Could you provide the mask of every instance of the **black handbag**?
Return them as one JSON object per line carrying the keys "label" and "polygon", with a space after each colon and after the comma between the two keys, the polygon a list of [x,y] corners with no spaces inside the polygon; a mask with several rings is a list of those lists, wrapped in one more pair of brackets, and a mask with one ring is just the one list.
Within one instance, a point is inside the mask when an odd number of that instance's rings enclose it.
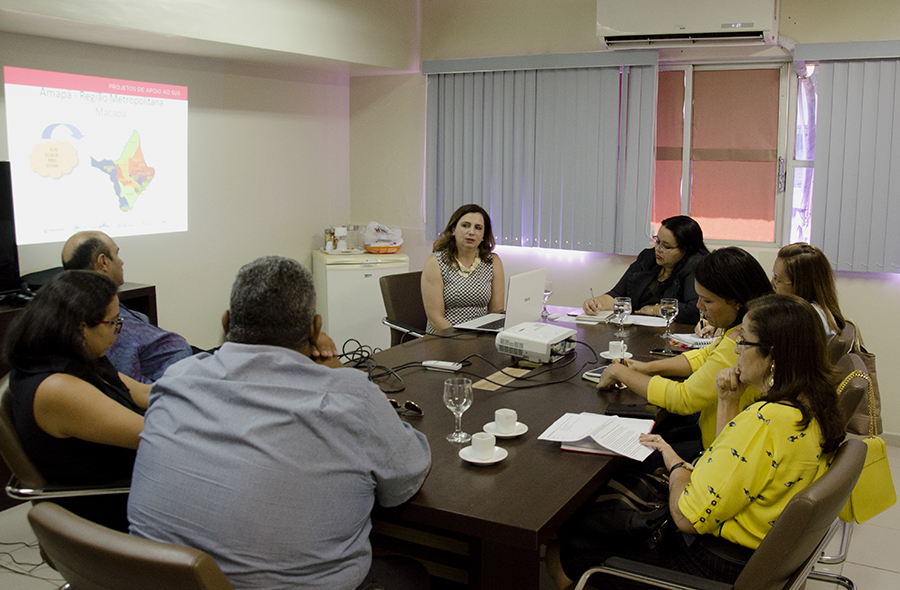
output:
{"label": "black handbag", "polygon": [[667,529],[670,519],[668,500],[669,494],[668,479],[664,476],[635,473],[628,473],[611,480],[599,490],[597,494],[568,521],[561,534],[567,545],[575,550],[618,549],[643,547],[651,550],[661,540]]}

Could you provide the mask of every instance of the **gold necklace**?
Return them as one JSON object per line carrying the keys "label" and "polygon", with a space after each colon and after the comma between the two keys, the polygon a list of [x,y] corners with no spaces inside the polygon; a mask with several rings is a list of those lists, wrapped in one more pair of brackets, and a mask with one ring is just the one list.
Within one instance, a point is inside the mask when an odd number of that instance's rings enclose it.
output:
{"label": "gold necklace", "polygon": [[461,276],[465,278],[471,275],[477,268],[481,262],[480,257],[476,256],[473,261],[472,265],[469,267],[465,267],[461,261],[457,257],[456,261],[457,271]]}

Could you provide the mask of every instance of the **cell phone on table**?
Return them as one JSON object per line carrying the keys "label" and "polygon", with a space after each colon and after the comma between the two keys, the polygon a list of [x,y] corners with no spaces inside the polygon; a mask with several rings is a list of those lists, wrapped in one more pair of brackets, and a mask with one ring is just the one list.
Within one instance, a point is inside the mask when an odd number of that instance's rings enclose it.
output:
{"label": "cell phone on table", "polygon": [[651,349],[648,354],[659,356],[673,357],[682,354],[683,351],[679,350],[663,349]]}
{"label": "cell phone on table", "polygon": [[598,383],[603,372],[609,365],[605,365],[588,371],[582,374],[583,379],[594,383]]}
{"label": "cell phone on table", "polygon": [[611,403],[607,405],[604,415],[616,415],[622,417],[626,417],[648,419],[656,419],[657,412],[659,408],[650,404],[633,404]]}

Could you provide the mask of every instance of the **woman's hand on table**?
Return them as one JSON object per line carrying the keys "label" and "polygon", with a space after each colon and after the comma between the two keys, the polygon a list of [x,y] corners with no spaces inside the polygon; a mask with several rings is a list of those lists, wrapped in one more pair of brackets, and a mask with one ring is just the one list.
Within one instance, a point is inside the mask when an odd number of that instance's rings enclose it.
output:
{"label": "woman's hand on table", "polygon": [[637,361],[630,359],[620,359],[617,361],[613,361],[635,371],[646,375],[649,374],[648,366],[648,362]]}
{"label": "woman's hand on table", "polygon": [[599,301],[597,297],[593,297],[586,300],[583,305],[583,309],[586,315],[597,315],[601,310],[601,306]]}
{"label": "woman's hand on table", "polygon": [[596,387],[599,390],[610,389],[615,387],[620,383],[616,375],[622,366],[618,363],[612,362],[606,368],[601,375]]}
{"label": "woman's hand on table", "polygon": [[667,471],[674,465],[681,461],[681,459],[674,450],[660,435],[651,433],[646,434],[642,433],[640,436],[639,441],[642,445],[660,452],[662,455]]}
{"label": "woman's hand on table", "polygon": [[716,336],[717,330],[714,326],[704,319],[701,319],[695,327],[695,333],[698,337],[705,338],[712,338]]}
{"label": "woman's hand on table", "polygon": [[658,303],[654,305],[648,305],[641,308],[634,313],[639,315],[652,316],[658,316],[660,307]]}

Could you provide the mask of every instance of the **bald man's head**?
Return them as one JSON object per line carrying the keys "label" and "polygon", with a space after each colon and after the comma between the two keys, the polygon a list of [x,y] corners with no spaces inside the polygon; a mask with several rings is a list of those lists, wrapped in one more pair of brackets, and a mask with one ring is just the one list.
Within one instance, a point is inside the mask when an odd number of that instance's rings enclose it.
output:
{"label": "bald man's head", "polygon": [[99,231],[83,231],[75,234],[69,238],[62,249],[62,263],[65,270],[92,270],[107,275],[118,287],[124,283],[124,263],[118,255],[119,248],[109,236]]}

